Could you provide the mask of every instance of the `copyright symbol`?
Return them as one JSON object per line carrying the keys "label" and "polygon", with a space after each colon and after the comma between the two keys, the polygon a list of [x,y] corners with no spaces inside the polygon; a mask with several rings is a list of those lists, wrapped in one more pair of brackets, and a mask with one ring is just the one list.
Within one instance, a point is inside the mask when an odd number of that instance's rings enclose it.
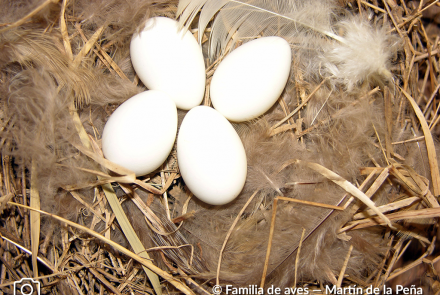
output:
{"label": "copyright symbol", "polygon": [[222,290],[222,287],[219,285],[215,285],[215,287],[214,285],[212,289],[213,293],[213,294],[217,295],[221,294]]}

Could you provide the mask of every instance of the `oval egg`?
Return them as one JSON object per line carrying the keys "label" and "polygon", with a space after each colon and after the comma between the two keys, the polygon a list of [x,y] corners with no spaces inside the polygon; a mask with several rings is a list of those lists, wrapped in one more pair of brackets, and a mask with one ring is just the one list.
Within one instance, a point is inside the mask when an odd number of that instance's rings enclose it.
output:
{"label": "oval egg", "polygon": [[197,198],[211,205],[222,205],[228,203],[237,197],[243,188],[246,179],[247,171],[247,163],[245,151],[242,143],[238,135],[230,123],[218,112],[212,108],[205,106],[198,106],[189,111],[186,115],[181,125],[177,141],[177,152],[178,162],[182,178],[189,189]]}
{"label": "oval egg", "polygon": [[255,118],[263,114],[270,109],[280,96],[285,86],[289,76],[291,64],[291,50],[287,41],[279,37],[274,36],[272,37],[263,37],[244,44],[236,49],[226,56],[224,60],[220,63],[213,76],[210,88],[210,93],[213,106],[217,110],[230,121],[241,122]]}
{"label": "oval egg", "polygon": [[168,93],[175,103],[178,108],[188,110],[200,104],[204,96],[205,84],[205,66],[202,51],[195,38],[189,31],[185,32],[178,30],[178,24],[175,20],[164,17],[155,17],[148,20],[143,31],[133,37],[130,44],[130,53],[133,66],[137,74],[146,87],[152,90],[160,90]]}
{"label": "oval egg", "polygon": [[165,93],[160,91],[150,90],[138,94],[132,97],[119,106],[112,114],[107,121],[103,131],[102,140],[102,148],[104,155],[107,159],[128,169],[136,173],[137,176],[148,174],[158,168],[167,158],[174,144],[177,130],[177,109],[172,99]]}

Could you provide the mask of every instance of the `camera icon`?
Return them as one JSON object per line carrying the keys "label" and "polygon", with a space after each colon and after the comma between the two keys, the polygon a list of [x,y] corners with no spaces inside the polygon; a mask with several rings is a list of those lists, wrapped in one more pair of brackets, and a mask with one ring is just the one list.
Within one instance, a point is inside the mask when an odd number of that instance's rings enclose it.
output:
{"label": "camera icon", "polygon": [[40,295],[40,282],[32,279],[33,278],[23,278],[19,281],[14,282],[14,295],[33,295],[35,294]]}

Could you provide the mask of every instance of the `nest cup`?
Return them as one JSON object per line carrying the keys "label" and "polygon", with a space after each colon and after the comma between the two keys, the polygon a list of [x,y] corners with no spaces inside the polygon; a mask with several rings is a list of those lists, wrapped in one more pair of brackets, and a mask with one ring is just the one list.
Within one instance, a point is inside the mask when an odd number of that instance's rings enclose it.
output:
{"label": "nest cup", "polygon": [[[283,293],[304,290],[319,294],[355,289],[378,288],[386,293],[413,287],[413,294],[435,294],[439,291],[437,246],[440,184],[438,164],[438,25],[433,15],[438,6],[436,2],[421,3],[361,1],[274,1],[275,5],[262,1],[229,1],[220,7],[213,1],[50,1],[2,2],[0,26],[0,106],[2,161],[0,189],[0,285],[3,292],[13,293],[19,286],[13,283],[31,277],[43,294],[108,294],[177,292],[187,294],[217,292],[220,285],[224,292],[246,291],[256,293],[277,288]],[[139,79],[131,65],[129,45],[132,36],[142,30],[148,19],[155,16],[177,18],[184,30],[188,29],[201,44],[206,64],[206,88],[202,105],[212,106],[209,89],[213,74],[223,59],[239,45],[263,36],[282,36],[292,48],[292,64],[287,85],[272,108],[258,118],[243,123],[232,123],[245,149],[248,171],[244,188],[235,200],[222,206],[211,206],[197,199],[186,186],[180,174],[175,145],[163,165],[152,173],[139,177],[104,158],[100,148],[103,128],[108,118],[118,106],[131,97],[147,89]],[[178,110],[178,127],[187,112]],[[144,126],[145,131],[156,126]]]}

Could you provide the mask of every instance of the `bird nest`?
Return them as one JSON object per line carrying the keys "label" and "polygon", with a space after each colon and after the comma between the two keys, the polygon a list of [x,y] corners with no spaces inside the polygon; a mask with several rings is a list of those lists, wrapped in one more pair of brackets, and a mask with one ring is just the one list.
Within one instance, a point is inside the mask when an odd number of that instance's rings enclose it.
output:
{"label": "bird nest", "polygon": [[[439,127],[439,1],[352,0],[336,1],[228,1],[211,11],[206,7],[213,1],[134,1],[36,0],[32,1],[3,1],[0,16],[0,118],[1,122],[0,221],[0,294],[24,293],[20,286],[29,282],[43,294],[141,294],[150,293],[221,294],[308,294],[379,294],[440,294],[438,236],[440,177],[437,158]],[[291,44],[293,59],[289,80],[277,103],[265,114],[249,122],[233,123],[246,151],[248,171],[245,187],[233,202],[220,206],[207,205],[192,195],[181,178],[175,148],[161,168],[143,177],[123,172],[102,156],[100,139],[105,122],[118,105],[146,89],[131,66],[129,41],[153,15],[176,18],[199,39],[205,56],[207,85],[203,104],[210,106],[209,85],[218,64],[236,47],[249,40],[268,35],[280,35]],[[186,112],[179,110],[179,126]],[[237,21],[247,29],[237,30]],[[221,30],[231,37],[222,39]],[[156,126],[142,126],[145,131]]]}

